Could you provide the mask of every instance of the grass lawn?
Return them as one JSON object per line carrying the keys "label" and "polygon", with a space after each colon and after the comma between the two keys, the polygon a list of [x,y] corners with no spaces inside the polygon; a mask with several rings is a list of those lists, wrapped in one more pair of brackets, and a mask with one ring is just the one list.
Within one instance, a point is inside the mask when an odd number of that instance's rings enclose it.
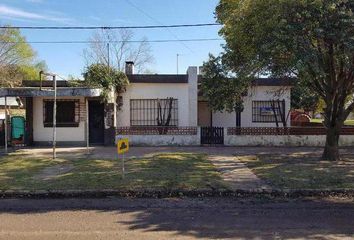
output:
{"label": "grass lawn", "polygon": [[200,154],[176,153],[159,154],[154,157],[137,159],[130,159],[126,160],[126,174],[124,179],[122,179],[121,166],[121,161],[115,160],[69,159],[58,159],[54,161],[49,158],[43,158],[30,156],[17,153],[13,153],[0,158],[0,190],[70,190],[82,190],[105,189],[128,190],[153,189],[156,190],[191,190],[216,188],[221,189],[226,187],[220,175],[210,161],[206,159],[206,155]]}
{"label": "grass lawn", "polygon": [[354,156],[343,156],[343,161],[338,162],[320,161],[318,158],[311,155],[294,154],[288,155],[269,155],[247,156],[242,156],[238,158],[245,163],[259,177],[265,180],[272,185],[279,188],[290,189],[330,189],[347,188],[354,189]]}
{"label": "grass lawn", "polygon": [[[354,120],[346,120],[345,123],[345,125],[352,126],[354,126]],[[311,119],[311,122],[316,123],[322,123],[323,121],[323,119]]]}

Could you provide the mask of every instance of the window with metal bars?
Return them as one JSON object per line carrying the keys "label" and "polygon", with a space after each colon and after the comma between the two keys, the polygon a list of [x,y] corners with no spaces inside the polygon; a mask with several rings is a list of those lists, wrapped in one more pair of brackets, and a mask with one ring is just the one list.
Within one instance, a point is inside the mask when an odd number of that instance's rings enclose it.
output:
{"label": "window with metal bars", "polygon": [[276,122],[275,115],[277,118],[278,122],[281,122],[282,116],[284,119],[285,109],[285,100],[281,100],[283,101],[253,101],[252,104],[252,122],[256,122],[271,123]]}
{"label": "window with metal bars", "polygon": [[[58,99],[56,105],[57,105],[56,122],[56,126],[59,127],[78,127],[79,125],[80,117],[80,113],[79,100],[65,99]],[[43,119],[44,127],[53,127],[53,111],[54,101],[50,99],[48,100],[44,100],[43,103]]]}
{"label": "window with metal bars", "polygon": [[[159,126],[158,121],[159,115],[160,113],[160,121],[162,117],[165,122],[167,121],[170,109],[171,113],[170,120],[168,126],[178,126],[178,99],[166,99],[130,99],[130,126]],[[170,108],[170,101],[172,100],[171,109]]]}

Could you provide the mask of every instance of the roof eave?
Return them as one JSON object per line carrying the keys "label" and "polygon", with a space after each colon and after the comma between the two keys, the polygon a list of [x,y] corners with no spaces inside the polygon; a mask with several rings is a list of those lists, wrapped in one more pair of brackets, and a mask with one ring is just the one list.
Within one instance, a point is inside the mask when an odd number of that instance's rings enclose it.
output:
{"label": "roof eave", "polygon": [[[33,88],[23,87],[21,88],[4,88],[0,89],[0,97],[10,96],[17,97],[54,97],[54,91],[50,89],[45,89],[41,90],[37,88]],[[58,88],[57,91],[57,96],[60,97],[98,97],[100,96],[102,91],[101,89],[89,88],[74,88],[66,87],[64,88]]]}

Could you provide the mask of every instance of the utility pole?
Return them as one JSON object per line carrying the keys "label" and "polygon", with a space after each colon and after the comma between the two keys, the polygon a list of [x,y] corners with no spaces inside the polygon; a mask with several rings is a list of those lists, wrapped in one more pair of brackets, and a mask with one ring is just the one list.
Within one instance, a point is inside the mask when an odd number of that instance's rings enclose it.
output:
{"label": "utility pole", "polygon": [[40,80],[42,75],[49,76],[51,76],[53,80],[54,101],[53,104],[53,138],[52,142],[53,150],[53,159],[56,159],[56,124],[57,106],[57,88],[56,75],[51,73],[46,73],[42,71],[40,71]]}
{"label": "utility pole", "polygon": [[53,113],[53,159],[56,159],[56,124],[57,106],[57,86],[56,77],[57,76],[53,75],[54,93]]}
{"label": "utility pole", "polygon": [[5,96],[5,121],[4,126],[5,130],[4,128],[5,138],[5,152],[7,155],[8,151],[8,125],[7,110],[7,96]]}
{"label": "utility pole", "polygon": [[179,55],[177,52],[177,76],[179,73]]}
{"label": "utility pole", "polygon": [[107,66],[108,64],[108,70],[110,67],[110,45],[108,41],[107,46],[107,55],[108,61]]}
{"label": "utility pole", "polygon": [[85,99],[86,115],[86,130],[85,128],[86,132],[86,151],[88,156],[89,152],[89,104],[87,96]]}

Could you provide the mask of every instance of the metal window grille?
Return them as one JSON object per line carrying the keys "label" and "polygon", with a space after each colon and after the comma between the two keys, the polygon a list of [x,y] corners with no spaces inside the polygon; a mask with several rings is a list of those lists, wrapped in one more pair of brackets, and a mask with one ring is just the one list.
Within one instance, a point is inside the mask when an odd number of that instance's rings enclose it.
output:
{"label": "metal window grille", "polygon": [[[60,99],[58,100],[57,101],[57,127],[76,127],[79,125],[80,117],[80,104],[79,100],[75,99],[76,100],[70,99]],[[47,127],[52,127],[53,125],[53,110],[54,100],[50,99],[48,99],[43,101],[43,118],[44,126]]]}
{"label": "metal window grille", "polygon": [[[166,120],[168,116],[169,108],[169,103],[170,99],[130,99],[130,126],[158,126],[158,102],[160,102],[162,115]],[[172,99],[171,118],[168,126],[178,126],[178,99]]]}
{"label": "metal window grille", "polygon": [[[271,123],[276,122],[275,117],[276,115],[278,122],[281,122],[282,117],[285,117],[285,100],[281,100],[283,101],[280,101],[280,109],[279,109],[277,101],[274,101],[274,108],[272,105],[272,101],[253,101],[252,104],[252,122],[256,122]],[[283,116],[279,115],[282,114]],[[275,115],[274,113],[275,110]]]}

